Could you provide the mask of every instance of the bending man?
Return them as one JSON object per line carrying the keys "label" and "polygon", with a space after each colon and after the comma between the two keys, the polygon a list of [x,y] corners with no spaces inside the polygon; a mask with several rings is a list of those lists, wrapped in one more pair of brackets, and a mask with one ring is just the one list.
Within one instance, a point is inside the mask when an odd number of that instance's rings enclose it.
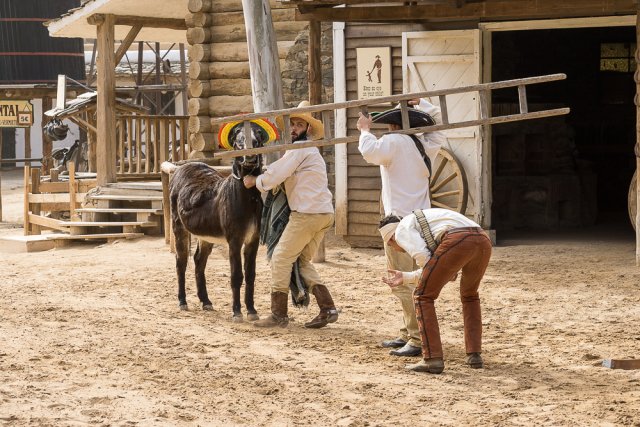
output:
{"label": "bending man", "polygon": [[401,220],[396,216],[388,216],[381,221],[379,229],[384,241],[395,250],[408,253],[419,264],[425,267],[408,273],[389,269],[389,276],[382,280],[392,288],[418,282],[414,295],[416,312],[421,335],[423,361],[406,367],[410,370],[438,374],[444,370],[443,353],[439,327],[434,304],[446,282],[457,279],[457,274],[461,269],[460,293],[463,314],[465,346],[467,355],[467,363],[473,368],[482,368],[481,347],[482,328],[480,303],[478,289],[490,259],[492,246],[489,238],[477,223],[454,211],[434,208],[416,211]]}

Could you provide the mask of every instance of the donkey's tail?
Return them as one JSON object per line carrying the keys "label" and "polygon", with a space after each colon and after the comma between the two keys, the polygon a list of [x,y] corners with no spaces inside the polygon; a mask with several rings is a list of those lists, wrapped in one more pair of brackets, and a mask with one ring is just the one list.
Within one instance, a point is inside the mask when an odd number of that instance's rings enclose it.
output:
{"label": "donkey's tail", "polygon": [[179,167],[174,164],[170,162],[166,161],[162,163],[160,167],[161,171],[168,174],[173,172]]}

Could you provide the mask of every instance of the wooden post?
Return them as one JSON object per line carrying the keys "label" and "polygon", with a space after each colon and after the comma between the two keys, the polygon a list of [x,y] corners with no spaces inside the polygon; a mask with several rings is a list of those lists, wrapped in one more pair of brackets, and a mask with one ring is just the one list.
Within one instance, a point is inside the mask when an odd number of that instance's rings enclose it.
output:
{"label": "wooden post", "polygon": [[[636,110],[636,143],[635,147],[636,163],[636,216],[635,221],[636,227],[636,266],[640,267],[640,69],[637,65],[634,76],[636,84],[636,94],[635,98]],[[636,32],[637,48],[635,53],[636,63],[640,58],[640,44],[638,44],[640,41],[640,3],[638,3],[637,15]]]}
{"label": "wooden post", "polygon": [[68,167],[69,179],[68,183],[69,185],[70,210],[70,218],[73,222],[73,220],[77,220],[76,215],[76,193],[77,187],[75,177],[75,169],[76,169],[74,161],[68,161],[67,166]]}
{"label": "wooden post", "polygon": [[[30,194],[39,194],[40,180],[41,173],[40,169],[31,169],[31,185]],[[35,224],[30,224],[30,234],[37,235],[41,234],[41,230],[40,226]],[[39,203],[34,203],[30,209],[34,215],[40,215],[41,211],[41,207]],[[27,212],[27,217],[29,215]]]}
{"label": "wooden post", "polygon": [[[87,150],[88,162],[88,172],[97,172],[97,152],[96,147],[97,141],[97,136],[96,132],[90,129],[87,129],[87,142],[88,146]],[[95,128],[97,125],[93,111],[89,111],[86,115],[86,120],[89,124]]]}
{"label": "wooden post", "polygon": [[[42,139],[43,143],[42,156],[42,173],[46,174],[52,166],[52,150],[53,144],[51,139],[42,131]],[[50,110],[52,107],[52,101],[51,97],[46,96],[42,98],[42,122],[43,126],[49,120],[47,116],[44,115],[44,112]]]}
{"label": "wooden post", "polygon": [[[271,8],[269,0],[242,0],[244,18],[247,40],[250,74],[252,89],[254,113],[280,109],[284,107],[284,99],[282,87],[279,59],[274,27],[272,21]],[[272,154],[266,157],[266,163],[272,163],[280,156]]]}
{"label": "wooden post", "polygon": [[25,153],[24,157],[28,159],[31,158],[31,128],[26,126],[25,131]]}
{"label": "wooden post", "polygon": [[[309,101],[311,105],[322,104],[322,80],[321,57],[321,21],[309,21],[309,28],[308,61],[308,83]],[[312,261],[316,263],[325,262],[326,257],[324,237],[319,245],[318,249]],[[319,148],[321,155],[323,151],[322,148]]]}
{"label": "wooden post", "polygon": [[116,181],[116,137],[115,130],[116,126],[115,109],[115,86],[114,15],[94,15],[97,26],[98,53],[97,66],[98,73],[97,90],[97,141],[96,147],[97,185],[102,186],[108,183]]}
{"label": "wooden post", "polygon": [[24,189],[23,212],[24,236],[31,235],[31,229],[29,220],[30,206],[29,199],[29,195],[31,191],[30,181],[31,173],[31,169],[30,165],[24,165],[23,186]]}

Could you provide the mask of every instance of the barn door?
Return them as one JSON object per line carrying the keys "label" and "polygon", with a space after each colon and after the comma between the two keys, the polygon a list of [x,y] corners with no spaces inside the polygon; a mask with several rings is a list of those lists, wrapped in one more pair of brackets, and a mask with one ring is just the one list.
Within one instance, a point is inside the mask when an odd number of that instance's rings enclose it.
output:
{"label": "barn door", "polygon": [[[403,58],[403,93],[427,91],[473,85],[481,82],[480,30],[457,30],[449,31],[403,32],[402,54]],[[465,214],[477,221],[481,221],[481,197],[482,143],[480,126],[466,128],[447,130],[448,148],[463,166],[468,181],[469,197]],[[479,118],[478,92],[460,94],[446,96],[448,116],[451,123]],[[439,106],[437,97],[428,101]]]}

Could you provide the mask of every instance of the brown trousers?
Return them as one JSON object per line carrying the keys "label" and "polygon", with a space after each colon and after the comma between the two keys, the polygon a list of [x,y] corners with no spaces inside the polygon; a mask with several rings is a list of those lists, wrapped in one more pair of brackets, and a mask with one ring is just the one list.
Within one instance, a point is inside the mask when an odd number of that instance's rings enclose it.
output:
{"label": "brown trousers", "polygon": [[462,270],[460,285],[460,293],[462,304],[466,353],[481,352],[481,342],[482,328],[480,302],[478,291],[479,285],[488,265],[492,246],[489,238],[481,228],[475,227],[450,229],[443,237],[441,242],[434,254],[424,267],[420,281],[414,292],[416,311],[422,342],[422,350],[424,359],[437,358],[443,358],[443,353],[438,322],[434,302],[438,297],[443,287],[458,271]]}

